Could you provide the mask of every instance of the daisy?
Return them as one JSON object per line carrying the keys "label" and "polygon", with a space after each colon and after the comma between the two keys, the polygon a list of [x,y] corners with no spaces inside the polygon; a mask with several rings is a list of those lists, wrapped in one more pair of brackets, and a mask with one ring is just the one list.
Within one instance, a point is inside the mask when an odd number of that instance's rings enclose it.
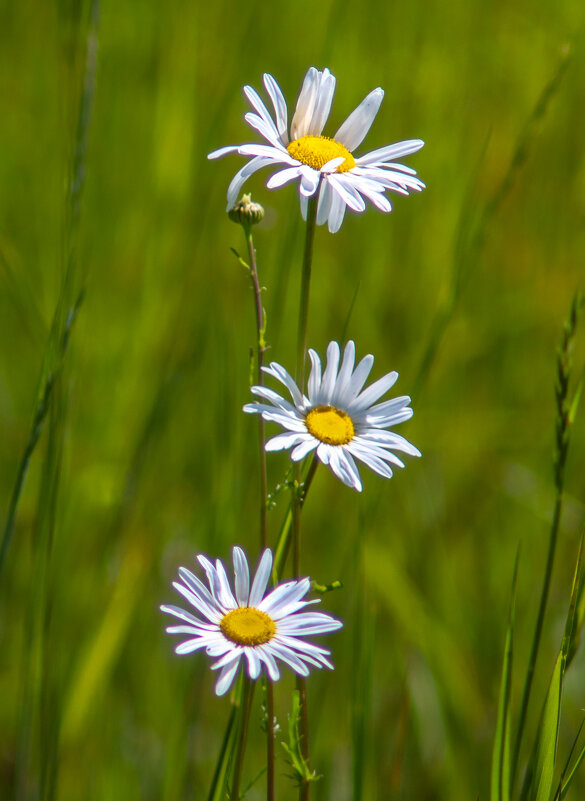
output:
{"label": "daisy", "polygon": [[174,649],[177,654],[187,654],[204,647],[208,656],[218,659],[210,668],[220,671],[215,687],[217,696],[225,694],[232,685],[241,661],[245,657],[249,677],[254,680],[259,677],[263,664],[269,678],[274,682],[281,678],[276,658],[285,663],[301,676],[308,676],[309,666],[334,668],[327,658],[331,652],[301,638],[310,635],[320,634],[342,628],[341,622],[323,613],[298,611],[308,605],[318,603],[319,599],[309,601],[301,600],[311,588],[310,579],[305,578],[282,583],[265,595],[272,567],[272,552],[267,548],[262,555],[251,588],[247,558],[241,548],[235,546],[232,551],[236,594],[232,592],[223,564],[219,559],[213,564],[203,554],[196,557],[206,574],[209,590],[187,567],[178,568],[181,581],[173,582],[174,588],[193,606],[198,616],[173,605],[162,605],[160,610],[179,619],[181,624],[167,627],[167,633],[189,636]]}
{"label": "daisy", "polygon": [[352,153],[366,137],[385,95],[381,88],[374,89],[348,117],[332,138],[322,135],[331,108],[336,80],[327,68],[321,71],[311,67],[306,74],[289,129],[287,106],[280,87],[270,74],[264,74],[264,86],[274,108],[274,119],[257,93],[251,86],[244,86],[244,92],[254,111],[245,115],[245,121],[264,138],[268,144],[256,143],[224,147],[210,153],[208,158],[215,159],[230,153],[253,157],[233,178],[227,192],[227,210],[232,208],[245,181],[256,171],[267,166],[278,166],[278,170],[268,179],[267,188],[274,189],[298,179],[302,216],[306,219],[309,198],[318,193],[317,225],[328,222],[329,232],[336,233],[342,224],[346,206],[356,212],[364,211],[366,198],[381,211],[390,212],[392,207],[384,193],[386,189],[403,195],[422,190],[425,185],[417,178],[415,170],[393,161],[418,151],[425,143],[419,139],[408,140],[383,147],[356,158]]}
{"label": "daisy", "polygon": [[293,461],[299,461],[313,451],[322,463],[329,466],[334,474],[346,485],[361,492],[362,486],[355,459],[359,460],[381,476],[389,478],[393,475],[391,466],[404,467],[403,462],[391,451],[399,451],[415,456],[421,455],[418,449],[400,435],[386,429],[410,418],[413,414],[408,396],[403,396],[372,405],[393,386],[399,376],[397,372],[388,373],[362,391],[374,361],[373,355],[366,355],[354,370],[355,346],[353,341],[346,343],[342,365],[339,369],[340,349],[337,342],[331,341],[327,349],[327,366],[322,376],[321,360],[314,350],[309,350],[312,367],[308,383],[308,397],[304,395],[288,372],[278,363],[273,362],[262,370],[285,385],[292,398],[292,404],[274,391],[264,386],[253,386],[251,392],[269,403],[250,403],[243,407],[245,412],[261,414],[264,419],[280,424],[287,431],[273,437],[266,442],[265,449],[269,451],[292,449],[290,456]]}

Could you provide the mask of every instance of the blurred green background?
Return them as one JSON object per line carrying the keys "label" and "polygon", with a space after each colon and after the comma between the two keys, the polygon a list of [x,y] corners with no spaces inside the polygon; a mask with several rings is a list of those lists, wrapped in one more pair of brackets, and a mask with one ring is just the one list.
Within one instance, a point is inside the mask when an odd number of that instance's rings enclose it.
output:
{"label": "blurred green background", "polygon": [[[177,601],[169,582],[199,551],[228,560],[232,543],[257,555],[256,421],[239,411],[248,398],[249,348],[254,342],[252,299],[247,276],[229,249],[244,251],[243,235],[224,215],[226,187],[243,160],[236,156],[209,163],[205,154],[219,146],[258,140],[244,123],[246,82],[260,89],[262,72],[274,74],[292,107],[307,67],[329,67],[338,79],[329,135],[372,88],[383,86],[386,98],[361,152],[406,138],[423,138],[427,146],[408,160],[429,187],[419,196],[395,199],[393,214],[350,214],[335,237],[320,227],[315,240],[309,343],[323,354],[328,340],[354,337],[359,355],[376,354],[373,377],[398,369],[397,394],[413,394],[414,419],[398,429],[424,452],[388,482],[362,470],[364,493],[358,496],[320,468],[304,513],[306,571],[323,584],[341,578],[345,588],[325,596],[322,606],[345,621],[343,631],[328,638],[337,670],[308,680],[314,766],[324,777],[313,787],[314,799],[352,800],[352,737],[361,741],[364,798],[466,801],[488,797],[491,747],[515,553],[521,543],[515,704],[534,624],[553,501],[555,351],[575,288],[582,282],[585,224],[583,3],[573,0],[377,3],[315,2],[102,2],[98,37],[98,66],[78,236],[68,236],[67,189],[83,75],[89,10],[85,3],[0,2],[0,491],[4,515],[30,431],[49,334],[72,241],[74,285],[87,284],[49,416],[32,460],[0,584],[0,796],[29,800],[49,786],[62,801],[205,798],[229,709],[228,700],[215,698],[206,656],[175,657],[158,605]],[[272,358],[292,368],[303,230],[294,187],[268,192],[261,172],[246,186],[267,211],[255,234]],[[570,452],[566,505],[529,726],[530,745],[543,692],[558,649],[584,514],[585,427],[578,416]],[[578,656],[567,678],[560,747],[565,754],[585,707],[584,656]],[[255,714],[246,775],[250,780],[263,765],[263,743]],[[278,798],[295,797],[279,745]],[[293,679],[286,673],[276,705],[283,730]],[[271,486],[282,479],[289,461],[283,454],[269,459]],[[268,519],[274,537],[283,513],[282,503]],[[572,797],[585,797],[583,778]],[[248,797],[262,798],[261,781]]]}

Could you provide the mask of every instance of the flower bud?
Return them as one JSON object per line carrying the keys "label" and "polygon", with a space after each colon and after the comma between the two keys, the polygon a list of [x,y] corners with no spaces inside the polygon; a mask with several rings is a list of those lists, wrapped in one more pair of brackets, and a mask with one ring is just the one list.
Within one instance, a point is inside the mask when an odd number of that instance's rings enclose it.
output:
{"label": "flower bud", "polygon": [[250,227],[260,222],[264,216],[264,208],[259,204],[251,201],[251,194],[244,194],[241,199],[236,202],[232,208],[228,211],[228,215],[231,220],[246,227]]}

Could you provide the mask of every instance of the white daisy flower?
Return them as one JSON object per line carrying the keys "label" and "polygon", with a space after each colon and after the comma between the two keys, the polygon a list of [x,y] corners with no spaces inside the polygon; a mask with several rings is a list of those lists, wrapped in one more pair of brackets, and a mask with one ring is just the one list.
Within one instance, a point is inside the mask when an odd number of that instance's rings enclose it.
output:
{"label": "white daisy flower", "polygon": [[265,448],[268,452],[291,448],[291,459],[298,462],[314,450],[321,463],[329,466],[334,474],[346,485],[361,492],[362,486],[355,459],[359,460],[381,476],[389,478],[393,475],[391,466],[404,467],[403,462],[391,451],[399,451],[415,456],[421,455],[418,449],[400,435],[386,429],[411,418],[414,411],[409,407],[410,397],[403,396],[372,405],[393,386],[399,376],[397,372],[388,373],[362,391],[375,360],[371,354],[364,357],[354,370],[355,346],[353,341],[346,343],[342,365],[339,369],[340,349],[337,342],[331,341],[327,349],[327,366],[322,376],[320,356],[313,350],[309,350],[312,367],[308,383],[308,397],[304,395],[288,372],[278,363],[273,362],[262,370],[286,386],[293,400],[292,404],[274,391],[264,386],[253,386],[251,392],[269,403],[250,403],[243,407],[245,412],[260,413],[265,420],[278,423],[287,431],[267,440]]}
{"label": "white daisy flower", "polygon": [[232,208],[245,181],[256,171],[267,166],[280,166],[267,182],[268,189],[275,189],[298,179],[302,215],[306,219],[308,199],[318,191],[317,225],[327,222],[331,233],[338,231],[343,221],[346,206],[356,212],[364,211],[366,198],[382,212],[391,212],[392,206],[384,193],[386,189],[403,195],[422,190],[425,186],[416,176],[415,170],[393,161],[418,151],[425,143],[418,138],[386,146],[356,158],[352,153],[366,137],[385,95],[381,88],[374,89],[350,115],[331,138],[322,135],[332,104],[336,80],[327,68],[320,72],[312,66],[306,74],[289,130],[287,107],[282,91],[271,74],[264,74],[264,85],[274,108],[274,119],[257,93],[251,86],[244,86],[244,92],[254,111],[245,115],[245,121],[263,137],[269,144],[255,143],[224,147],[210,153],[208,158],[215,159],[230,153],[253,157],[233,178],[227,192],[227,210]]}
{"label": "white daisy flower", "polygon": [[249,677],[254,680],[259,677],[263,664],[269,678],[274,682],[281,678],[276,658],[282,661],[303,677],[309,674],[309,666],[334,668],[328,659],[330,651],[300,638],[310,635],[322,634],[341,628],[343,624],[328,614],[298,611],[320,600],[301,601],[312,585],[308,578],[284,582],[265,595],[272,568],[272,552],[267,548],[262,555],[251,588],[247,558],[241,548],[235,546],[232,551],[236,594],[232,592],[223,563],[218,559],[214,565],[203,554],[196,557],[206,574],[209,589],[187,568],[179,567],[179,580],[172,585],[194,608],[200,617],[173,605],[162,605],[160,610],[179,619],[181,624],[167,627],[167,633],[189,636],[174,649],[177,654],[187,654],[205,647],[207,655],[218,660],[210,667],[220,671],[215,687],[216,695],[221,696],[229,690],[238,671],[241,659],[245,657]]}

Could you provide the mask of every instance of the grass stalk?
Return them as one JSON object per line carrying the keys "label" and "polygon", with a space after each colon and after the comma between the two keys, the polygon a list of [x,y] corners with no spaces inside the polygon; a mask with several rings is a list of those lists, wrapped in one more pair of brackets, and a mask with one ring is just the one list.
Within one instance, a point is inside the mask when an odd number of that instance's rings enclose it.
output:
{"label": "grass stalk", "polygon": [[[555,501],[544,574],[537,616],[521,700],[518,724],[511,760],[511,780],[512,786],[516,775],[528,708],[549,595],[564,497],[564,480],[569,441],[570,428],[575,412],[575,403],[569,400],[569,387],[572,363],[571,354],[577,323],[579,311],[584,302],[582,295],[578,294],[573,299],[569,318],[565,324],[557,359],[557,378],[555,393],[557,411],[555,425],[556,432],[554,462]],[[577,392],[575,400],[579,400]]]}

